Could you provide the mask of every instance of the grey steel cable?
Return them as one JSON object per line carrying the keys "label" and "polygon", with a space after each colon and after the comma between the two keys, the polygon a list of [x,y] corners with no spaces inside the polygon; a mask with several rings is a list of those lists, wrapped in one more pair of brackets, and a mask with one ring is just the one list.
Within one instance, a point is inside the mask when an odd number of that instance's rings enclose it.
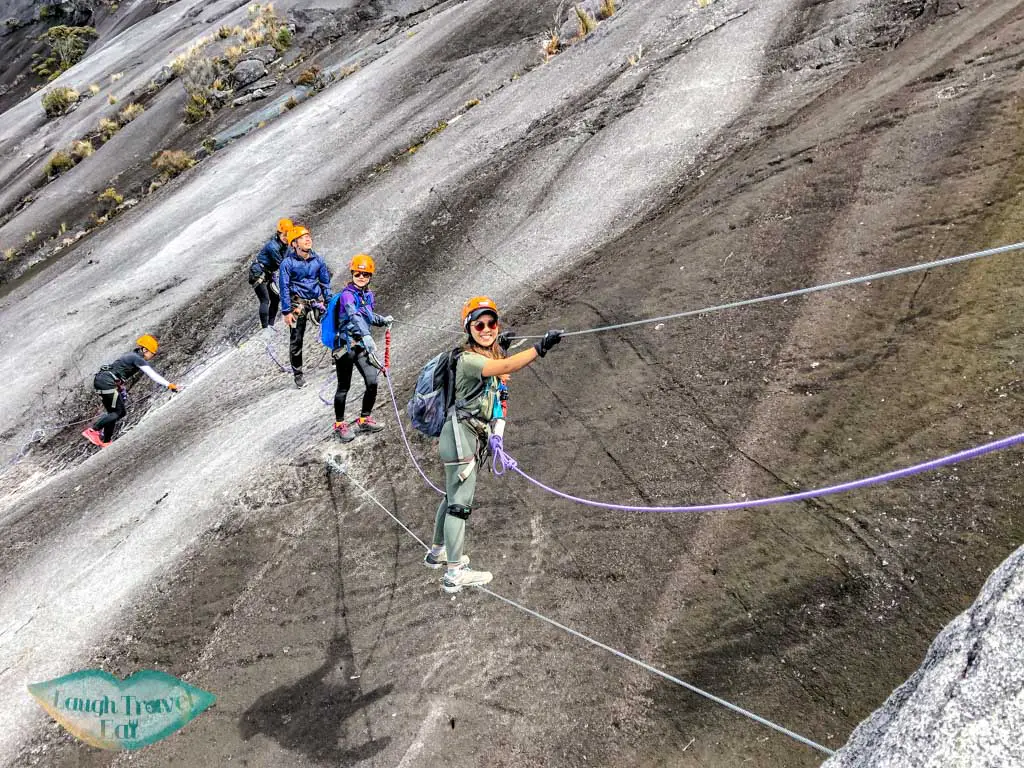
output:
{"label": "grey steel cable", "polygon": [[[959,263],[1017,250],[1024,248],[1024,242],[1017,243],[905,267],[765,296],[739,300],[718,305],[661,316],[580,330],[563,332],[561,336],[574,336],[608,331],[700,315],[771,301],[795,297],[836,288],[843,287]],[[540,335],[524,335],[516,338],[527,339],[541,339]]]}
{"label": "grey steel cable", "polygon": [[649,664],[594,639],[492,591],[481,585],[476,588],[526,613],[629,662],[637,665],[646,670],[737,713],[828,755],[833,755],[834,751],[777,724],[656,668]]}
{"label": "grey steel cable", "polygon": [[[747,718],[787,736],[805,745],[831,756],[834,751],[769,720],[684,681],[632,656],[611,647],[526,607],[483,586],[476,586],[475,588],[546,623],[642,668]],[[426,550],[431,549],[396,516],[382,504],[362,485],[332,459],[326,459],[328,466],[344,475],[368,498],[394,520]]]}

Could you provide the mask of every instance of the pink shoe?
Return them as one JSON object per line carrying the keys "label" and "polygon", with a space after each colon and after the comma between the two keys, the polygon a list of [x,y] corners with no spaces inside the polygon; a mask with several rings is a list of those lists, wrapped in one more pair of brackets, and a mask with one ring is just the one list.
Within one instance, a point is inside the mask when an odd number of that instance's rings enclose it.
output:
{"label": "pink shoe", "polygon": [[110,446],[110,442],[103,442],[101,433],[97,430],[92,428],[88,428],[82,432],[83,437],[96,446],[102,448]]}
{"label": "pink shoe", "polygon": [[348,423],[346,422],[336,422],[333,429],[336,437],[343,442],[351,442],[355,437]]}

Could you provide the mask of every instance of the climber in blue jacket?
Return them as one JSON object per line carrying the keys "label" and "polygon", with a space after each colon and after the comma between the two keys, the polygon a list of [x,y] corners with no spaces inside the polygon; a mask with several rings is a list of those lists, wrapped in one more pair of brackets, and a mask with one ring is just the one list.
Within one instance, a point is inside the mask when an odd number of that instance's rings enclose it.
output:
{"label": "climber in blue jacket", "polygon": [[300,388],[305,386],[302,367],[303,343],[307,320],[311,313],[322,314],[331,296],[330,287],[331,275],[323,259],[312,248],[312,238],[307,228],[297,224],[286,235],[292,250],[286,255],[279,268],[279,289],[282,315],[290,330],[290,360],[296,386]]}
{"label": "climber in blue jacket", "polygon": [[383,427],[371,415],[377,394],[378,371],[382,366],[376,352],[376,346],[370,331],[370,326],[389,326],[393,321],[393,317],[379,315],[374,310],[374,294],[368,287],[375,270],[374,260],[368,254],[356,254],[348,264],[353,279],[331,300],[322,330],[322,342],[333,350],[337,379],[337,388],[334,398],[335,421],[333,431],[342,442],[349,442],[355,437],[344,417],[347,396],[351,383],[353,366],[358,369],[363,378],[365,386],[360,415],[356,422],[355,431],[363,433],[379,432]]}

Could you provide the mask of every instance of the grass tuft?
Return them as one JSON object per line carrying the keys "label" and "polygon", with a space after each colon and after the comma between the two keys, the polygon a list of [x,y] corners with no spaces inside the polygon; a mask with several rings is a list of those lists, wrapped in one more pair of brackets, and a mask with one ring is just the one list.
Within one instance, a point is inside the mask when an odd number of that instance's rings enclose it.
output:
{"label": "grass tuft", "polygon": [[75,162],[71,155],[67,152],[60,150],[51,155],[44,167],[44,172],[47,180],[55,178],[64,172],[74,167]]}
{"label": "grass tuft", "polygon": [[76,163],[81,161],[93,154],[94,149],[90,141],[84,140],[73,141],[70,147],[69,152],[71,156]]}
{"label": "grass tuft", "polygon": [[188,169],[195,165],[195,161],[188,153],[183,150],[163,150],[152,160],[152,166],[162,174],[169,178],[173,178]]}
{"label": "grass tuft", "polygon": [[137,103],[130,103],[119,112],[118,119],[122,126],[126,125],[136,119],[143,114],[145,110],[143,106]]}
{"label": "grass tuft", "polygon": [[103,210],[108,216],[113,213],[118,206],[122,204],[124,200],[123,196],[113,187],[109,187],[99,195],[97,199]]}
{"label": "grass tuft", "polygon": [[77,102],[79,98],[79,93],[72,88],[66,87],[56,87],[44,93],[41,100],[46,116],[52,118],[64,114],[69,107]]}
{"label": "grass tuft", "polygon": [[582,38],[586,37],[597,29],[597,20],[579,4],[574,7],[579,23],[579,37]]}
{"label": "grass tuft", "polygon": [[115,120],[108,118],[102,118],[99,123],[99,134],[103,142],[107,142],[119,131],[121,127],[120,123]]}

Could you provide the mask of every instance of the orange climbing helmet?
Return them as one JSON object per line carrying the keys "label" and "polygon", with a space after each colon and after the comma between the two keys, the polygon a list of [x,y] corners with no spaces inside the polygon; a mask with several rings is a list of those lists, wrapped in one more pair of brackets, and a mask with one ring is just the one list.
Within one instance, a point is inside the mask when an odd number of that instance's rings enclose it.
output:
{"label": "orange climbing helmet", "polygon": [[156,338],[149,334],[145,334],[136,339],[136,346],[145,349],[151,353],[156,355],[158,348],[158,342]]}
{"label": "orange climbing helmet", "polygon": [[297,225],[290,228],[286,236],[290,246],[296,240],[304,235],[309,234],[309,231],[305,226]]}
{"label": "orange climbing helmet", "polygon": [[277,226],[277,232],[281,234],[286,234],[294,227],[294,223],[289,218],[283,218],[278,221]]}
{"label": "orange climbing helmet", "polygon": [[470,323],[486,312],[494,314],[496,318],[500,317],[497,306],[493,300],[486,296],[478,296],[470,298],[464,305],[461,314],[463,328],[466,329]]}
{"label": "orange climbing helmet", "polygon": [[367,254],[362,253],[354,255],[349,264],[349,270],[353,272],[359,271],[369,273],[372,275],[375,271],[375,264],[372,258]]}

